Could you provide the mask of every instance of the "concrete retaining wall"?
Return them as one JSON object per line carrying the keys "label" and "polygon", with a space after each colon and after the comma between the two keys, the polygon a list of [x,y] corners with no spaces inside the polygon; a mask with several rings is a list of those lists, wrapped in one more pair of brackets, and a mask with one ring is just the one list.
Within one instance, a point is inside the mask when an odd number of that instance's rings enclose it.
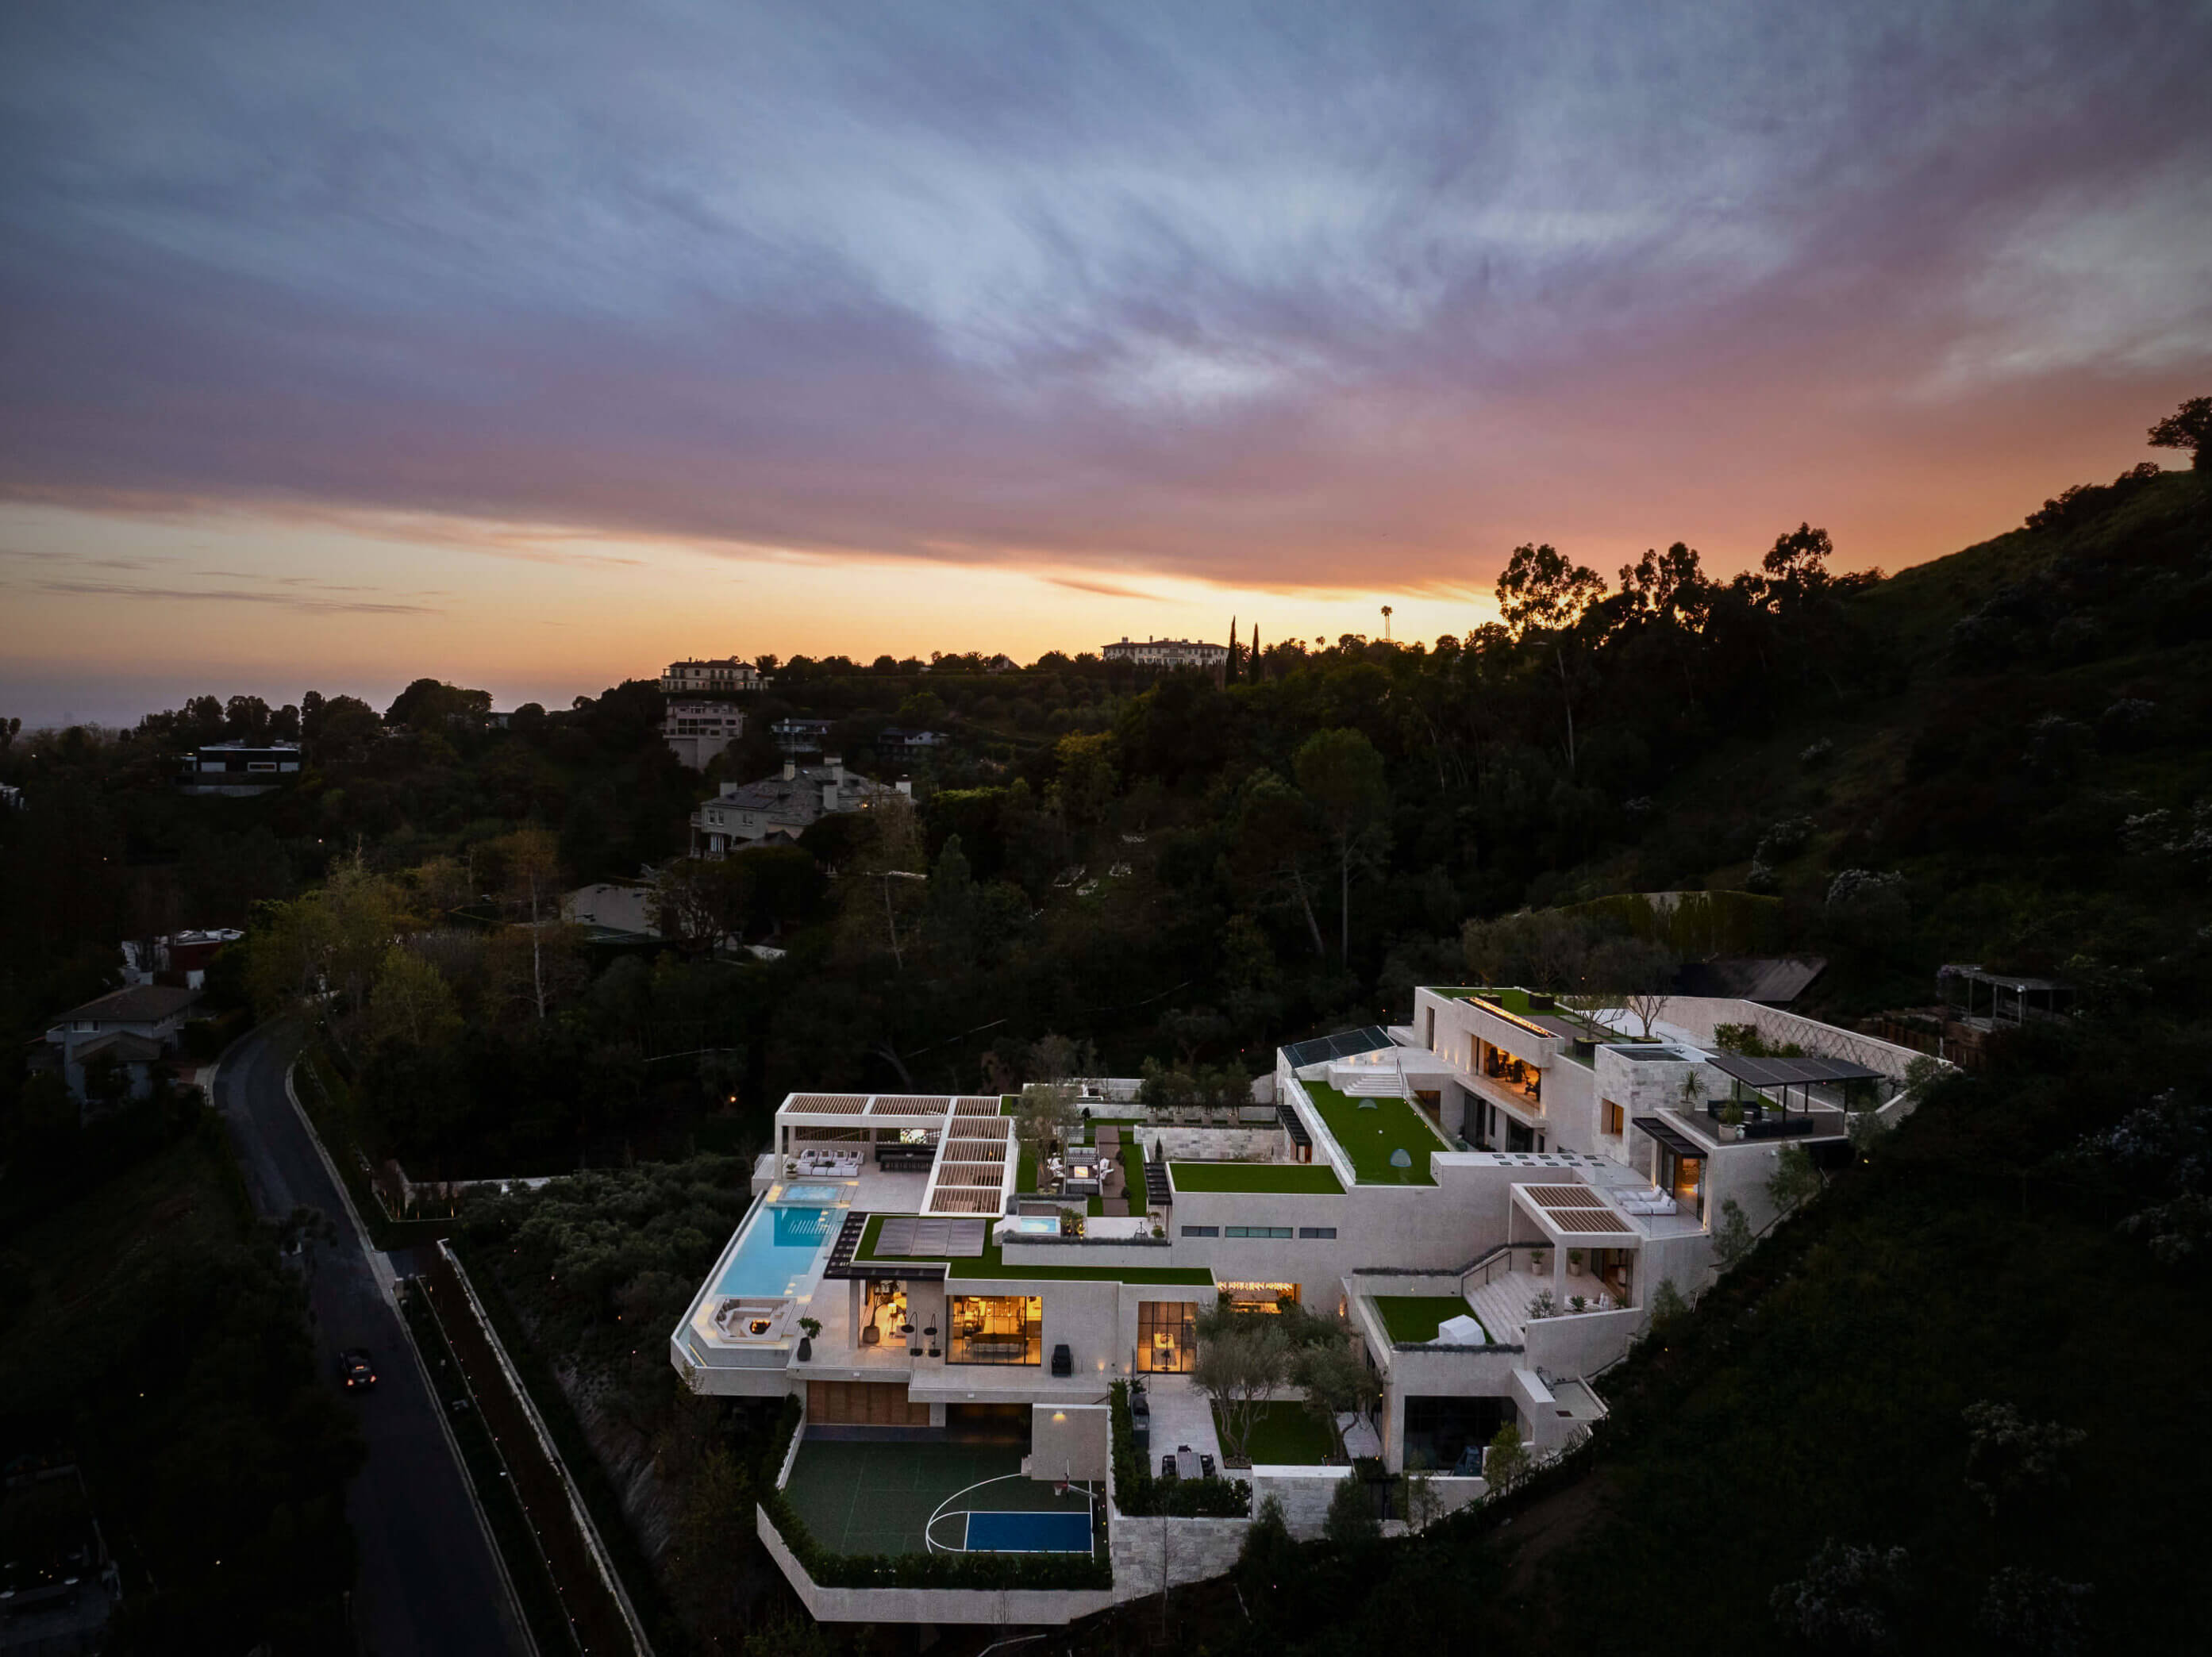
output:
{"label": "concrete retaining wall", "polygon": [[1140,1599],[1169,1588],[1224,1575],[1236,1564],[1249,1524],[1242,1518],[1127,1517],[1116,1511],[1110,1515],[1109,1544],[1115,1581],[1113,1596],[1118,1602]]}
{"label": "concrete retaining wall", "polygon": [[1353,1471],[1346,1466],[1261,1465],[1251,1468],[1255,1511],[1271,1495],[1279,1502],[1291,1534],[1303,1541],[1319,1537],[1338,1483]]}
{"label": "concrete retaining wall", "polygon": [[1625,1354],[1647,1316],[1644,1308],[1611,1312],[1578,1314],[1531,1320],[1525,1325],[1523,1363],[1562,1377],[1589,1375]]}
{"label": "concrete retaining wall", "polygon": [[1155,1146],[1164,1143],[1168,1160],[1289,1162],[1289,1138],[1278,1121],[1267,1126],[1206,1127],[1163,1125],[1133,1130],[1146,1160],[1153,1159]]}

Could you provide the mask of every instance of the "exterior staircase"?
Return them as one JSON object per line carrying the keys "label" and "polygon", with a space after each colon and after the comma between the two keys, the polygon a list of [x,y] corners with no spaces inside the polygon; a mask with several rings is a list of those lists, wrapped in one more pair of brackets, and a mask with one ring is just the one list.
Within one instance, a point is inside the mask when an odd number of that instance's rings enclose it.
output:
{"label": "exterior staircase", "polygon": [[1335,1071],[1332,1079],[1338,1090],[1351,1097],[1389,1097],[1411,1100],[1411,1093],[1402,1071],[1395,1065],[1388,1066],[1345,1066]]}
{"label": "exterior staircase", "polygon": [[1493,1344],[1520,1345],[1522,1342],[1528,1305],[1536,1290],[1534,1281],[1522,1273],[1503,1273],[1491,1283],[1474,1288],[1467,1297]]}

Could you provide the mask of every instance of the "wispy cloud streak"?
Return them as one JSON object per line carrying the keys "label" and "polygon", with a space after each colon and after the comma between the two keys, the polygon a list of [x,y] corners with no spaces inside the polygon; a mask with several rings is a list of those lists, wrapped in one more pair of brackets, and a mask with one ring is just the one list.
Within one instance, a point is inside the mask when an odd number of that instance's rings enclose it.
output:
{"label": "wispy cloud streak", "polygon": [[1277,588],[1480,584],[1513,540],[1540,534],[1609,547],[1685,534],[1748,545],[1759,526],[1826,515],[1881,555],[1947,545],[1962,513],[1998,523],[2057,476],[2106,465],[2160,406],[2212,369],[2212,114],[2202,92],[2212,11],[2171,7],[1778,9],[1765,5],[1280,8],[555,5],[491,0],[466,9],[13,7],[0,22],[0,497],[118,512],[249,510],[301,523],[376,517],[386,532],[544,566],[635,563],[591,542],[660,537],[751,560],[766,549],[1164,574]]}

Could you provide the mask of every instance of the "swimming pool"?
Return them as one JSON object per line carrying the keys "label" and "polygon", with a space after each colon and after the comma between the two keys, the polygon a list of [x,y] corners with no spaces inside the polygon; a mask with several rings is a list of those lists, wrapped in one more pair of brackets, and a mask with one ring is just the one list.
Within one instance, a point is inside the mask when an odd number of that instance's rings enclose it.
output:
{"label": "swimming pool", "polygon": [[1091,1551],[1091,1520],[1089,1512],[1001,1511],[969,1513],[964,1541],[966,1551],[1052,1552],[1079,1553]]}
{"label": "swimming pool", "polygon": [[1058,1235],[1062,1227],[1058,1216],[1024,1215],[1011,1218],[1002,1223],[1000,1227],[1000,1235]]}
{"label": "swimming pool", "polygon": [[722,1296],[775,1298],[796,1294],[822,1250],[830,1233],[826,1217],[830,1211],[823,1207],[763,1206],[747,1225],[716,1289]]}
{"label": "swimming pool", "polygon": [[799,1205],[827,1206],[837,1201],[842,1194],[842,1187],[837,1184],[822,1183],[799,1183],[786,1186],[775,1199],[778,1203]]}

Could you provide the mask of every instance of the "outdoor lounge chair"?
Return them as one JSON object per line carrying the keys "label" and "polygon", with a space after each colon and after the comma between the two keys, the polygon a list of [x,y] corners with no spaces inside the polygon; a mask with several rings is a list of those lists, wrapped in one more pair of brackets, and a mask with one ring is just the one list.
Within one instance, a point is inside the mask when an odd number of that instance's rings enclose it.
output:
{"label": "outdoor lounge chair", "polygon": [[1160,1478],[1164,1480],[1174,1480],[1179,1478],[1176,1455],[1172,1452],[1162,1454]]}
{"label": "outdoor lounge chair", "polygon": [[1216,1477],[1216,1459],[1211,1454],[1200,1453],[1200,1463],[1201,1476],[1208,1479]]}

